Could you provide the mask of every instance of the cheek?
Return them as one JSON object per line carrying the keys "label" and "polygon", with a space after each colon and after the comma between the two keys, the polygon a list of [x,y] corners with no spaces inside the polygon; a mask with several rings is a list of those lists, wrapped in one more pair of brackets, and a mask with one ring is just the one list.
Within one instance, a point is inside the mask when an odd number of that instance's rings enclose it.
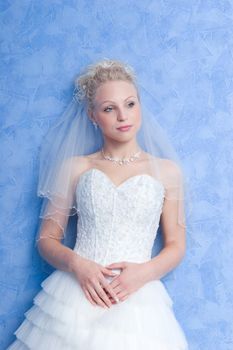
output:
{"label": "cheek", "polygon": [[99,116],[99,117],[98,121],[101,128],[105,130],[110,129],[112,129],[114,126],[112,121],[110,117],[109,119],[109,116]]}
{"label": "cheek", "polygon": [[141,111],[142,110],[138,109],[135,114],[134,116],[135,118],[135,122],[139,127],[141,124]]}

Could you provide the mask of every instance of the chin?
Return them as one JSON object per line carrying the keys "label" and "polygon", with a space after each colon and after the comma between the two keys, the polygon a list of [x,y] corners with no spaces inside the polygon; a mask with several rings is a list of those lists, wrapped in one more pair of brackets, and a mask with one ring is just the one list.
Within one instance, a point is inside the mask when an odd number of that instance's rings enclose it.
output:
{"label": "chin", "polygon": [[129,135],[122,134],[124,135],[115,136],[117,135],[112,136],[108,136],[108,138],[118,142],[127,142],[131,141],[131,140],[136,138],[136,133],[134,133],[130,135],[128,134]]}

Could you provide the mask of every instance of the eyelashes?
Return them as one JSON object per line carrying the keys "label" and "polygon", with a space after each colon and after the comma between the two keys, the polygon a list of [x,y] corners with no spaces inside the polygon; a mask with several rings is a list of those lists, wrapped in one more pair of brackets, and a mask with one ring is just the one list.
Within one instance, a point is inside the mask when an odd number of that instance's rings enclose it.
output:
{"label": "eyelashes", "polygon": [[131,109],[135,104],[135,102],[133,101],[131,103],[130,101],[128,105]]}
{"label": "eyelashes", "polygon": [[109,112],[113,110],[113,107],[106,107],[105,109],[104,107],[104,112]]}
{"label": "eyelashes", "polygon": [[[112,106],[106,106],[108,107],[104,108],[104,112],[110,112],[116,107]],[[135,103],[136,102],[132,101],[130,102],[126,105],[130,108],[134,107]]]}

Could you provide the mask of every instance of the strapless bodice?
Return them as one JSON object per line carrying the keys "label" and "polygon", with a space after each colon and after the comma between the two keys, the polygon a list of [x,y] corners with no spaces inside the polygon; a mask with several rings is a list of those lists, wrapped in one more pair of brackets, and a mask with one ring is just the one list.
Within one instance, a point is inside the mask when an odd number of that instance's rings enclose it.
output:
{"label": "strapless bodice", "polygon": [[163,184],[148,174],[142,174],[131,177],[118,186],[115,185],[105,173],[97,169],[93,168],[84,172],[80,177],[76,189],[76,197],[78,214],[77,229],[77,237],[74,249],[80,255],[104,265],[120,261],[144,262],[150,260],[154,241],[156,237],[163,205],[165,189]]}

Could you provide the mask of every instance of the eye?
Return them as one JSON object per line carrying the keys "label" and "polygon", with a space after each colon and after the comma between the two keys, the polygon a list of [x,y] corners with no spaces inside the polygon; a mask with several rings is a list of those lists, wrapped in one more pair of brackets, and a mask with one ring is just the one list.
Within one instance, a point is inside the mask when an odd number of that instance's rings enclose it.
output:
{"label": "eye", "polygon": [[107,106],[109,107],[104,108],[104,112],[109,112],[113,110],[113,107],[111,106]]}
{"label": "eye", "polygon": [[136,102],[132,101],[128,103],[128,105],[131,109],[135,104],[135,103]]}

